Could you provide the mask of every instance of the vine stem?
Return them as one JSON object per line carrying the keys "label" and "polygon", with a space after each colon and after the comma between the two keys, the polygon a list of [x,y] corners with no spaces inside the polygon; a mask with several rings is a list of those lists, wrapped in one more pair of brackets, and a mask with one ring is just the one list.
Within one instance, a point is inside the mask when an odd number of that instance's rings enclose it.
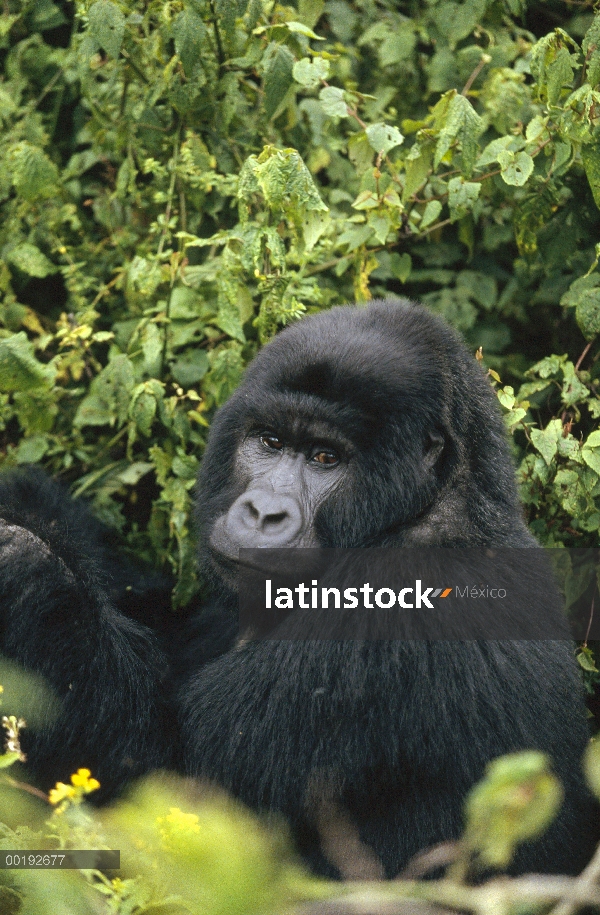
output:
{"label": "vine stem", "polygon": [[592,345],[593,341],[590,341],[586,346],[580,356],[575,366],[575,371],[578,371],[582,363],[589,351]]}
{"label": "vine stem", "polygon": [[462,96],[466,97],[473,84],[486,64],[490,63],[492,59],[490,55],[486,53],[483,53],[480,61],[471,73],[461,92]]}
{"label": "vine stem", "polygon": [[217,47],[217,53],[219,64],[219,70],[222,71],[225,61],[225,55],[220,31],[219,24],[219,19],[215,5],[214,0],[209,0],[210,10],[211,8],[212,19]]}
{"label": "vine stem", "polygon": [[158,259],[162,255],[169,223],[171,216],[177,176],[176,171],[178,162],[182,123],[179,121],[176,131],[173,149],[173,154],[171,162],[171,176],[165,213],[164,222],[157,251]]}
{"label": "vine stem", "polygon": [[[177,181],[177,168],[180,149],[182,126],[183,120],[179,119],[175,135],[171,165],[171,177],[169,187],[167,203],[162,231],[157,251],[157,259],[160,260],[163,252],[169,226]],[[170,318],[170,307],[171,297],[169,294],[165,315],[166,319],[164,329],[164,335],[162,352],[161,357],[161,369],[160,373],[162,378],[167,355],[168,341]],[[173,288],[174,282],[174,275],[172,275],[171,282],[171,289]]]}

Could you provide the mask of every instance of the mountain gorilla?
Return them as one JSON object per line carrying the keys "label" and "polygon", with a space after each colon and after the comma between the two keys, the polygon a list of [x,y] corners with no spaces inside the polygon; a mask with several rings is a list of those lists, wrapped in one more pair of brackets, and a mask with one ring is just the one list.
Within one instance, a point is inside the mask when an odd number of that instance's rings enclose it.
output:
{"label": "mountain gorilla", "polygon": [[[503,424],[488,380],[452,330],[421,307],[406,301],[376,301],[365,307],[334,308],[283,330],[252,363],[241,386],[215,417],[197,491],[200,571],[214,596],[188,623],[174,650],[172,637],[161,640],[139,621],[140,608],[157,604],[157,582],[115,565],[101,532],[81,505],[65,501],[59,488],[32,472],[5,476],[0,485],[0,590],[3,653],[44,675],[64,701],[59,718],[28,739],[29,764],[45,785],[87,764],[112,794],[132,775],[177,761],[188,774],[214,780],[256,809],[279,811],[289,819],[302,854],[322,873],[336,872],[323,851],[323,810],[333,803],[360,841],[374,851],[388,877],[396,874],[418,850],[461,834],[464,796],[494,756],[530,747],[548,752],[566,791],[560,818],[542,840],[523,848],[516,869],[576,871],[591,854],[590,804],[579,771],[587,734],[581,688],[569,641],[245,641],[238,638],[235,583],[239,549],[248,547],[535,546],[521,516]],[[180,732],[170,733],[171,703],[176,704]]]}

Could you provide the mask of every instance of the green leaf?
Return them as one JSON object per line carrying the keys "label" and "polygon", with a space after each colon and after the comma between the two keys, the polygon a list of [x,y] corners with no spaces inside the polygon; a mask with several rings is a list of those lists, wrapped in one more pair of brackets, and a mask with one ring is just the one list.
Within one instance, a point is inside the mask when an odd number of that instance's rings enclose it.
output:
{"label": "green leaf", "polygon": [[162,357],[164,345],[164,330],[159,329],[156,323],[148,322],[141,332],[140,339],[143,355],[143,369],[144,373],[152,377],[159,378],[162,368]]}
{"label": "green leaf", "polygon": [[295,62],[293,68],[293,77],[296,82],[308,89],[315,89],[324,80],[329,76],[329,61],[321,57],[315,57],[312,61],[308,58],[303,58],[299,61]]}
{"label": "green leaf", "polygon": [[523,138],[516,138],[512,136],[504,136],[495,139],[488,143],[478,158],[476,164],[478,168],[482,168],[498,160],[498,155],[510,148],[513,153],[524,145]]}
{"label": "green leaf", "polygon": [[251,156],[245,162],[240,173],[238,188],[238,198],[245,203],[251,201],[254,194],[261,194],[269,208],[277,212],[283,212],[299,216],[309,211],[327,211],[327,207],[323,202],[311,175],[298,152],[294,149],[279,150],[272,146],[266,146],[259,157]]}
{"label": "green leaf", "polygon": [[239,348],[228,348],[215,351],[211,354],[211,369],[204,380],[204,389],[213,396],[217,405],[224,403],[233,392],[241,380],[243,372],[243,364]]}
{"label": "green leaf", "polygon": [[291,20],[284,23],[290,32],[303,35],[314,40],[324,41],[325,40],[322,36],[318,36],[313,30],[301,22]]}
{"label": "green leaf", "polygon": [[523,151],[516,153],[507,150],[498,153],[497,160],[501,168],[501,176],[506,184],[519,187],[523,186],[533,172],[534,164],[533,158]]}
{"label": "green leaf", "polygon": [[19,443],[16,453],[16,459],[19,464],[38,463],[47,452],[49,447],[48,438],[44,435],[38,435],[27,438],[23,438]]}
{"label": "green leaf", "polygon": [[19,196],[28,201],[34,201],[39,198],[48,198],[54,196],[59,188],[59,177],[57,167],[40,148],[24,141],[11,148],[8,159],[11,168],[13,184]]}
{"label": "green leaf", "polygon": [[390,261],[390,264],[393,275],[395,277],[402,283],[406,282],[410,275],[412,267],[412,257],[406,252],[400,255],[393,251]]}
{"label": "green leaf", "polygon": [[113,58],[118,58],[119,56],[125,30],[125,18],[118,6],[109,0],[98,0],[90,8],[88,13],[90,33],[97,43],[101,47]]}
{"label": "green leaf", "polygon": [[442,205],[440,201],[436,200],[432,200],[427,203],[419,225],[419,229],[423,229],[435,222],[442,210]]}
{"label": "green leaf", "polygon": [[434,160],[434,167],[437,167],[452,145],[456,142],[460,143],[461,147],[462,168],[466,176],[469,177],[476,162],[478,150],[478,139],[485,128],[484,122],[475,111],[471,104],[464,96],[455,94],[450,101],[444,123],[437,141]]}
{"label": "green leaf", "polygon": [[178,453],[174,458],[172,464],[173,473],[177,476],[183,479],[194,480],[198,474],[199,464],[198,460],[195,455],[188,455],[183,452],[182,449],[178,449]]}
{"label": "green leaf", "polygon": [[593,470],[596,476],[600,476],[600,453],[593,451],[588,451],[584,449],[582,451],[582,457],[587,466]]}
{"label": "green leaf", "polygon": [[431,142],[421,144],[415,144],[411,149],[406,159],[405,164],[406,172],[404,189],[402,195],[402,202],[406,203],[416,191],[420,189],[427,180],[432,167],[433,157],[433,146]]}
{"label": "green leaf", "polygon": [[9,252],[6,259],[14,266],[26,274],[33,277],[41,278],[58,273],[58,268],[34,245],[26,242],[18,245]]}
{"label": "green leaf", "polygon": [[0,391],[7,392],[27,392],[49,387],[53,382],[55,375],[55,366],[40,363],[36,358],[34,352],[34,345],[28,339],[24,331],[0,340]]}
{"label": "green leaf", "polygon": [[594,435],[598,435],[597,431],[596,433],[592,433],[584,443],[581,454],[583,460],[596,474],[600,475],[600,443],[596,444],[593,438]]}
{"label": "green leaf", "polygon": [[118,474],[118,478],[120,482],[126,485],[135,486],[141,478],[154,469],[154,464],[146,462],[134,462],[125,470]]}
{"label": "green leaf", "polygon": [[311,28],[315,27],[325,8],[325,0],[299,0],[298,9],[298,15],[302,22]]}
{"label": "green leaf", "polygon": [[417,38],[411,21],[403,23],[405,27],[388,34],[381,44],[378,53],[379,62],[382,68],[393,66],[409,60],[413,54]]}
{"label": "green leaf", "polygon": [[133,304],[142,304],[150,298],[160,284],[162,277],[160,265],[154,261],[150,261],[140,256],[136,255],[128,265],[125,294],[128,300]]}
{"label": "green leaf", "polygon": [[185,73],[188,78],[192,75],[195,68],[201,62],[202,48],[207,30],[201,17],[191,8],[187,8],[178,14],[173,22],[172,29],[176,52],[181,60]]}
{"label": "green leaf", "polygon": [[593,195],[596,206],[600,209],[600,153],[595,142],[582,147],[581,152],[581,156],[586,175]]}
{"label": "green leaf", "polygon": [[583,334],[587,340],[592,340],[600,331],[600,274],[594,273],[587,276],[580,277],[573,282],[561,299],[561,305],[568,307],[575,307],[575,314],[577,322]]}
{"label": "green leaf", "polygon": [[558,440],[562,435],[562,424],[560,419],[552,420],[545,429],[532,429],[530,434],[532,443],[536,449],[542,456],[547,466],[551,463],[557,452],[558,448]]}
{"label": "green leaf", "polygon": [[[596,798],[600,799],[600,742],[596,739],[592,739],[589,744],[584,755],[583,765],[587,783]],[[584,669],[590,669],[589,665],[585,668],[583,663],[579,662]],[[592,661],[591,663],[592,669],[596,669]]]}
{"label": "green leaf", "polygon": [[467,37],[483,18],[486,8],[485,0],[464,0],[460,3],[449,0],[445,0],[433,8],[432,12],[435,25],[439,33],[448,44],[452,50],[460,40]]}
{"label": "green leaf", "polygon": [[[0,769],[8,768],[21,759],[21,752],[9,751],[0,755]],[[14,912],[17,915],[21,908],[22,900],[15,893],[15,900],[12,900],[12,908],[10,905],[7,910],[10,913]],[[0,903],[2,898],[0,897]]]}
{"label": "green leaf", "polygon": [[191,321],[199,317],[203,311],[203,303],[202,299],[196,291],[186,286],[175,286],[171,294],[169,306],[169,317],[174,321]]}
{"label": "green leaf", "polygon": [[282,45],[277,45],[271,55],[265,73],[263,85],[264,89],[264,107],[268,118],[272,118],[276,112],[293,82],[293,70],[294,58],[288,48]]}
{"label": "green leaf", "polygon": [[586,60],[586,77],[587,81],[592,87],[596,87],[600,81],[600,17],[596,14],[583,40],[582,45],[582,50]]}
{"label": "green leaf", "polygon": [[138,430],[146,437],[150,435],[157,409],[157,403],[153,391],[145,383],[136,387],[133,393],[128,412],[129,417],[135,424]]}
{"label": "green leaf", "polygon": [[385,212],[381,213],[370,212],[368,219],[368,225],[372,228],[376,240],[381,244],[385,244],[387,238],[389,233],[392,229],[392,220],[389,214]]}
{"label": "green leaf", "polygon": [[485,779],[477,784],[469,793],[466,804],[467,823],[464,840],[468,848],[479,855],[484,865],[505,869],[510,862],[518,845],[543,833],[554,818],[562,801],[563,793],[559,782],[549,769],[549,761],[545,754],[535,751],[524,751],[503,756],[487,765]]}
{"label": "green leaf", "polygon": [[571,85],[574,75],[574,68],[579,66],[576,55],[569,52],[569,47],[578,52],[579,50],[575,42],[563,29],[558,28],[540,39],[531,50],[531,71],[538,84],[541,94],[546,96],[549,105],[557,104],[563,87]]}
{"label": "green leaf", "polygon": [[481,189],[481,183],[465,181],[460,175],[448,181],[448,203],[452,220],[460,219],[472,209],[479,196]]}
{"label": "green leaf", "polygon": [[367,127],[365,132],[370,144],[375,151],[385,155],[393,148],[402,144],[405,138],[397,128],[386,124],[382,122],[371,125]]}
{"label": "green leaf", "polygon": [[334,117],[344,117],[348,116],[348,107],[344,99],[344,93],[342,89],[333,86],[323,87],[319,94],[319,98],[322,109],[327,116]]}
{"label": "green leaf", "polygon": [[[567,359],[567,356],[561,356],[553,355],[543,359],[528,370],[527,376],[539,375],[541,379],[547,379],[558,374],[563,367]],[[535,390],[542,390],[545,388],[542,387]],[[560,304],[563,304],[562,299]]]}
{"label": "green leaf", "polygon": [[182,388],[187,389],[201,380],[209,369],[209,362],[207,354],[204,350],[197,349],[185,353],[171,366],[171,373],[173,377]]}
{"label": "green leaf", "polygon": [[[218,310],[215,322],[220,329],[224,331],[227,335],[244,343],[245,341],[245,336],[243,331],[238,303],[238,285],[226,278],[219,283],[218,302]],[[278,234],[277,241],[280,241]],[[274,258],[275,263],[278,258]]]}
{"label": "green leaf", "polygon": [[515,403],[515,399],[514,390],[511,386],[507,386],[497,391],[497,396],[499,401],[506,409],[511,410]]}
{"label": "green leaf", "polygon": [[347,251],[351,252],[366,243],[373,233],[372,227],[366,224],[347,228],[337,240],[337,246],[347,245]]}
{"label": "green leaf", "polygon": [[73,422],[74,428],[82,428],[86,426],[97,426],[112,425],[114,421],[115,415],[109,404],[96,395],[92,394],[88,394],[84,399],[79,406]]}
{"label": "green leaf", "polygon": [[89,393],[80,404],[74,420],[74,427],[113,425],[116,421],[120,426],[127,418],[131,394],[134,384],[134,375],[132,363],[126,355],[118,354],[111,359],[108,364],[91,383]]}
{"label": "green leaf", "polygon": [[600,448],[600,430],[595,430],[588,436],[584,444],[584,447],[593,448]]}

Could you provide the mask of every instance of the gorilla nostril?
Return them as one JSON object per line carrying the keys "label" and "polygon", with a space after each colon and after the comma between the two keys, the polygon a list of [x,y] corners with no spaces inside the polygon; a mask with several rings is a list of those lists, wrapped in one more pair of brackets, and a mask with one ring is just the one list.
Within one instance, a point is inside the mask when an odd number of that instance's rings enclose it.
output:
{"label": "gorilla nostril", "polygon": [[286,511],[282,511],[274,514],[269,514],[264,517],[262,525],[262,529],[266,530],[271,527],[276,527],[280,525],[288,519],[289,519],[289,515]]}
{"label": "gorilla nostril", "polygon": [[248,502],[247,504],[249,511],[250,514],[253,519],[258,521],[260,517],[260,513],[256,507],[254,506],[252,502]]}

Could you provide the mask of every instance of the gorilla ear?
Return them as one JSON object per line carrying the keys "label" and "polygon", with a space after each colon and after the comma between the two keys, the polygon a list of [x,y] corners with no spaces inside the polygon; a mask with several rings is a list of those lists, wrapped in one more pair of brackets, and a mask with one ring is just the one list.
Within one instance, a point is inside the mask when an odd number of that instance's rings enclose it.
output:
{"label": "gorilla ear", "polygon": [[424,453],[423,457],[425,469],[431,469],[436,464],[444,449],[445,444],[445,440],[442,434],[437,431],[431,431],[427,434],[424,446]]}

